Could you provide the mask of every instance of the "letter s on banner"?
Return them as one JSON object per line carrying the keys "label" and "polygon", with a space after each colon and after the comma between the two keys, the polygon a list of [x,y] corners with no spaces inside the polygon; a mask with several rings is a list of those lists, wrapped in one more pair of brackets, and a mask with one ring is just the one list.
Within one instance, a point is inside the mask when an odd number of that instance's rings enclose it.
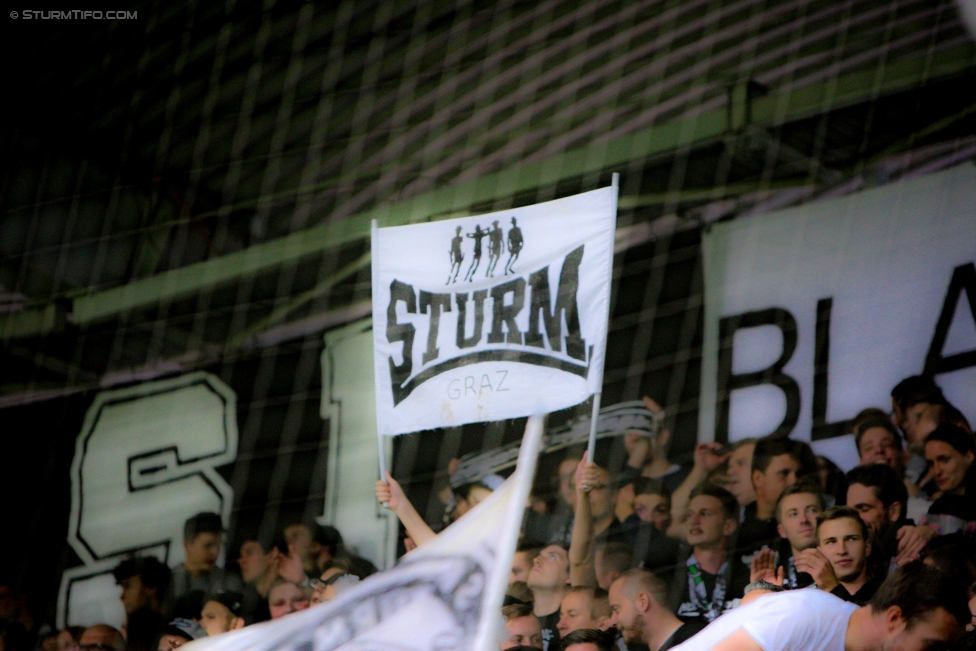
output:
{"label": "letter s on banner", "polygon": [[233,503],[233,491],[214,468],[234,461],[237,452],[236,395],[220,379],[208,373],[201,372],[98,394],[88,411],[78,440],[71,470],[72,496],[68,541],[85,565],[64,572],[59,598],[58,625],[95,623],[119,614],[97,601],[108,599],[112,607],[118,600],[118,590],[111,579],[111,569],[123,558],[131,554],[154,555],[171,566],[183,561],[182,531],[185,520],[200,511],[220,512],[226,526]]}

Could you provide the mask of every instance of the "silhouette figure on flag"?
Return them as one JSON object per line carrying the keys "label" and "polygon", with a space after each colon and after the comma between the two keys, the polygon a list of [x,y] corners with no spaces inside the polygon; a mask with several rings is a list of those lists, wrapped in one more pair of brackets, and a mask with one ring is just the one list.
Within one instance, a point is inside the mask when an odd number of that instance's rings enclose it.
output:
{"label": "silhouette figure on flag", "polygon": [[448,276],[447,284],[451,284],[455,282],[464,258],[461,246],[463,242],[463,238],[461,235],[462,227],[457,226],[455,236],[451,241],[451,248],[449,254],[451,261],[451,269]]}
{"label": "silhouette figure on flag", "polygon": [[473,276],[479,266],[482,254],[482,239],[488,235],[488,231],[481,229],[480,225],[476,225],[473,233],[468,233],[466,237],[474,239],[474,244],[473,259],[465,278],[466,282],[473,280]]}
{"label": "silhouette figure on flag", "polygon": [[511,222],[512,226],[508,233],[508,248],[510,255],[505,267],[505,274],[514,273],[513,266],[518,257],[524,243],[521,230],[517,225],[516,217],[512,217]]}
{"label": "silhouette figure on flag", "polygon": [[501,254],[504,250],[503,231],[498,225],[499,221],[495,220],[492,228],[488,231],[489,241],[488,245],[489,257],[489,262],[486,271],[486,277],[494,277],[494,272]]}

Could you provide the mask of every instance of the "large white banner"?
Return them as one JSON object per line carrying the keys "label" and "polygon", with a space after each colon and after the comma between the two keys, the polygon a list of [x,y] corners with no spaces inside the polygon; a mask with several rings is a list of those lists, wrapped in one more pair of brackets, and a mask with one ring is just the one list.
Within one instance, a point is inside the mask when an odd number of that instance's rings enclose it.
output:
{"label": "large white banner", "polygon": [[378,431],[385,435],[525,416],[570,407],[601,390],[605,349],[618,189],[613,186],[563,199],[480,216],[374,230],[372,245],[374,344]]}
{"label": "large white banner", "polygon": [[847,469],[856,463],[857,455],[845,424],[866,406],[890,409],[890,389],[903,378],[923,372],[933,374],[949,400],[976,423],[976,171],[976,167],[967,164],[944,172],[869,190],[848,197],[716,225],[702,240],[705,265],[705,321],[699,430],[701,440],[730,441],[777,432],[813,442],[814,449]]}
{"label": "large white banner", "polygon": [[65,570],[60,587],[57,626],[107,623],[121,627],[125,615],[112,571],[122,559],[133,555],[154,556],[172,567],[184,562],[183,527],[187,518],[203,511],[219,513],[227,525],[233,504],[233,490],[215,469],[236,460],[238,442],[236,394],[217,377],[204,371],[98,393],[88,410],[76,446],[71,471],[72,503],[67,541],[84,564]]}

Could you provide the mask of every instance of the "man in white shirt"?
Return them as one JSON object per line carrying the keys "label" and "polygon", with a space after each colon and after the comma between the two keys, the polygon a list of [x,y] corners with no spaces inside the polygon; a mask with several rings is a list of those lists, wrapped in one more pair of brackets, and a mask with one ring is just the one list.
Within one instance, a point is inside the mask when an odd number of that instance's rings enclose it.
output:
{"label": "man in white shirt", "polygon": [[700,633],[674,649],[678,651],[872,651],[878,649],[894,651],[922,651],[948,648],[961,633],[970,616],[964,588],[954,579],[933,568],[920,563],[912,563],[894,570],[868,605],[859,607],[819,590],[797,590],[765,595],[720,617]]}

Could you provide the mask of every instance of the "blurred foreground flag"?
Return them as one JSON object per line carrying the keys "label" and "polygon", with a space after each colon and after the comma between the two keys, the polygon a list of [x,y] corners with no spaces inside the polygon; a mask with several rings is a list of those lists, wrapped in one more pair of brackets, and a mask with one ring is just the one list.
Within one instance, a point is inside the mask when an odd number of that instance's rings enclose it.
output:
{"label": "blurred foreground flag", "polygon": [[612,186],[570,197],[479,216],[372,230],[372,289],[377,422],[379,435],[394,435],[428,429],[520,417],[567,408],[580,403],[601,390],[606,341],[618,188]]}
{"label": "blurred foreground flag", "polygon": [[425,545],[406,555],[396,567],[373,576],[343,591],[334,600],[285,617],[210,638],[200,639],[184,647],[188,651],[474,651],[499,648],[504,625],[500,612],[525,503],[531,487],[542,431],[541,418],[530,418],[516,470],[492,495]]}

